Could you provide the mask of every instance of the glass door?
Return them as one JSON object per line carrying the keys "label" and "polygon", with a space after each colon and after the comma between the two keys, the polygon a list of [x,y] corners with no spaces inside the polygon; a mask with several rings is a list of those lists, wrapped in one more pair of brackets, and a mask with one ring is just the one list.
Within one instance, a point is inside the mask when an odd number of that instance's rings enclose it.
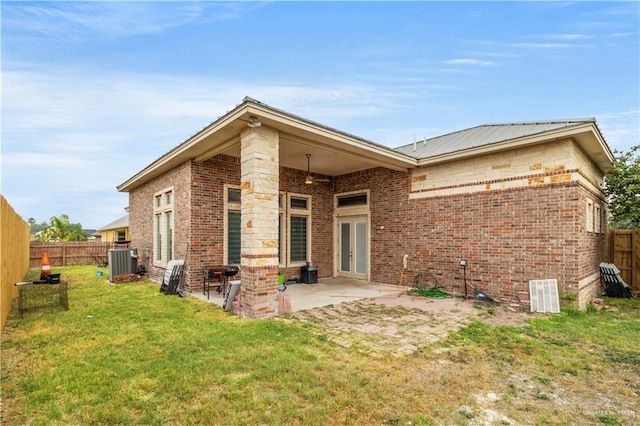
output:
{"label": "glass door", "polygon": [[367,218],[345,218],[338,221],[338,276],[361,279],[367,279],[368,269],[368,245]]}

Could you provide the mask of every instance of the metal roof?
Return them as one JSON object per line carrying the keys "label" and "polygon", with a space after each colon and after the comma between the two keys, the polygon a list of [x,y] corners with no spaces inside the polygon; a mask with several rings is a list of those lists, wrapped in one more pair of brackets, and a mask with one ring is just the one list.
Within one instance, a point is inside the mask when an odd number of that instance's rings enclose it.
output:
{"label": "metal roof", "polygon": [[537,121],[510,123],[486,124],[428,139],[419,141],[396,148],[396,151],[422,159],[466,150],[535,135],[550,131],[572,127],[591,123],[595,123],[595,118],[580,118],[574,119]]}
{"label": "metal roof", "polygon": [[104,231],[108,230],[117,229],[127,228],[129,225],[129,216],[128,214],[98,229],[98,231]]}

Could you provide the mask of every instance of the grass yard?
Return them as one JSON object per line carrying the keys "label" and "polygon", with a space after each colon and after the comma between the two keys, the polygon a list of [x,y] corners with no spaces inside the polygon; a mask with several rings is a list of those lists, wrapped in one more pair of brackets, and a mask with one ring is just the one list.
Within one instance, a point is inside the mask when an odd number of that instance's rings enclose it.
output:
{"label": "grass yard", "polygon": [[157,284],[149,282],[109,285],[94,266],[55,268],[69,284],[69,311],[47,309],[20,318],[14,310],[2,336],[1,423],[6,425],[95,424],[311,424],[423,425],[434,424],[640,424],[640,300],[605,299],[610,310],[580,312],[566,308],[561,314],[530,319],[524,327],[495,327],[476,321],[446,338],[408,356],[359,352],[357,343],[348,349],[331,342],[319,326],[290,319],[248,320],[237,317],[201,300],[162,295]]}

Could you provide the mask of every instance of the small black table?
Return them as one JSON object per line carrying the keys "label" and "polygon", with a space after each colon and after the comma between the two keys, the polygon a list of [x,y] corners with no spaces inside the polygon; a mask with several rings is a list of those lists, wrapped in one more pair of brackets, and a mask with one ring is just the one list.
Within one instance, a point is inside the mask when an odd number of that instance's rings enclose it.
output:
{"label": "small black table", "polygon": [[208,300],[211,286],[217,287],[218,294],[219,293],[225,294],[227,283],[228,282],[227,278],[224,274],[225,267],[216,265],[217,266],[205,266],[203,273],[203,294],[207,295]]}

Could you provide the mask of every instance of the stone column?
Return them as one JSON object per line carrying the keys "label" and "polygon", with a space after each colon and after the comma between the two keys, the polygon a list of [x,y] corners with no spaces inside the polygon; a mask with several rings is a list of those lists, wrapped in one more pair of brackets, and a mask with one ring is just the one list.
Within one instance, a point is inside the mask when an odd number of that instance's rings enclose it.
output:
{"label": "stone column", "polygon": [[241,286],[239,294],[241,315],[250,318],[264,318],[273,317],[278,314],[276,297],[278,292],[277,287],[279,240],[279,136],[276,130],[263,127],[245,129],[241,134]]}

